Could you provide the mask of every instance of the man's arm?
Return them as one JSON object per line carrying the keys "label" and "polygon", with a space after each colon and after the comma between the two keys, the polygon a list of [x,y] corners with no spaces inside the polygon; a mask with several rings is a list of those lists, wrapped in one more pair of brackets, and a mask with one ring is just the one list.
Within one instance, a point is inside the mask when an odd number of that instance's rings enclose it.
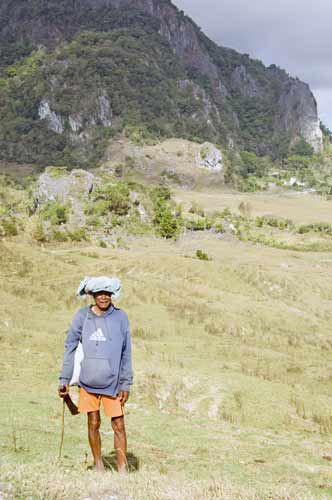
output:
{"label": "man's arm", "polygon": [[81,338],[82,331],[84,319],[86,312],[81,309],[75,315],[68,331],[66,340],[65,345],[65,350],[62,367],[61,374],[59,378],[60,382],[60,386],[68,386],[73,374],[74,366],[75,351],[79,342]]}
{"label": "man's arm", "polygon": [[133,382],[132,358],[131,353],[131,341],[129,321],[126,314],[123,325],[123,329],[124,341],[122,351],[121,361],[120,365],[119,382],[119,395],[122,403],[124,404],[128,399],[129,395],[130,387]]}

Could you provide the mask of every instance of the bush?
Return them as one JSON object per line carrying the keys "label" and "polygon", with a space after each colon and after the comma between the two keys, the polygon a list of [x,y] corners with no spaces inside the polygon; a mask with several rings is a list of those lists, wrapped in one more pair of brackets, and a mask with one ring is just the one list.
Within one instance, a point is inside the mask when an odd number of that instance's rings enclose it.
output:
{"label": "bush", "polygon": [[86,241],[89,239],[85,229],[81,228],[79,229],[77,229],[71,232],[68,232],[68,238],[72,240],[73,241]]}
{"label": "bush", "polygon": [[189,208],[189,213],[201,216],[201,217],[205,217],[205,214],[203,209],[198,203],[194,202],[193,201],[190,210]]}
{"label": "bush", "polygon": [[219,221],[221,220],[217,221],[213,224],[213,228],[215,232],[220,233],[225,233],[225,230],[223,221]]}
{"label": "bush", "polygon": [[196,252],[196,256],[199,260],[208,261],[212,259],[208,256],[208,254],[199,249]]}
{"label": "bush", "polygon": [[11,209],[1,208],[0,211],[0,235],[3,236],[16,236],[18,233],[17,227],[16,220]]}
{"label": "bush", "polygon": [[211,229],[212,225],[211,221],[205,217],[201,217],[197,219],[190,219],[185,221],[185,225],[186,229],[193,231],[202,231],[206,230]]}
{"label": "bush", "polygon": [[289,219],[283,219],[275,217],[259,216],[255,219],[256,226],[261,228],[265,225],[281,230],[290,229],[293,227],[293,222]]}
{"label": "bush", "polygon": [[47,203],[40,211],[40,216],[42,220],[49,220],[52,225],[58,225],[65,224],[68,220],[68,213],[69,211],[68,206],[63,205],[58,202]]}
{"label": "bush", "polygon": [[154,215],[153,222],[156,227],[156,230],[159,235],[168,239],[177,237],[181,229],[183,223],[181,214],[180,206],[173,212],[171,208],[171,190],[166,186],[159,186],[151,190],[150,194],[153,204]]}
{"label": "bush", "polygon": [[165,238],[169,239],[177,237],[180,229],[180,225],[177,218],[173,214],[169,206],[165,204],[160,204],[155,210],[154,222],[157,227],[157,231],[159,235]]}
{"label": "bush", "polygon": [[305,234],[310,232],[311,230],[311,226],[309,225],[302,225],[297,228],[297,232],[300,234]]}
{"label": "bush", "polygon": [[105,215],[108,211],[120,216],[127,215],[129,211],[130,207],[129,189],[126,183],[110,183],[99,187],[95,190],[94,199],[94,203],[90,204],[88,212],[90,214],[94,214]]}
{"label": "bush", "polygon": [[36,241],[40,243],[43,243],[47,241],[48,239],[44,229],[43,225],[41,221],[40,221],[38,222],[37,222],[35,227],[32,233],[32,238]]}
{"label": "bush", "polygon": [[68,235],[66,232],[54,230],[51,235],[51,239],[58,242],[64,242],[68,240]]}
{"label": "bush", "polygon": [[1,221],[1,230],[0,230],[3,236],[15,236],[19,233],[18,232],[15,222],[12,220],[4,219],[6,220]]}
{"label": "bush", "polygon": [[160,187],[153,188],[151,192],[151,197],[154,203],[157,204],[158,202],[162,202],[170,201],[171,199],[171,193],[170,189],[166,186],[158,186]]}
{"label": "bush", "polygon": [[239,179],[237,185],[239,191],[244,192],[253,192],[258,191],[262,189],[256,177],[252,176],[249,177],[244,179]]}
{"label": "bush", "polygon": [[299,170],[302,169],[306,169],[309,167],[310,163],[310,159],[306,156],[297,155],[293,155],[288,157],[287,160],[287,164],[288,168]]}
{"label": "bush", "polygon": [[290,149],[291,156],[292,155],[296,155],[304,157],[309,157],[313,156],[314,152],[314,151],[313,147],[309,144],[305,140],[302,136]]}
{"label": "bush", "polygon": [[306,234],[304,233],[314,232],[329,235],[327,236],[332,236],[332,225],[328,223],[318,222],[320,223],[315,223],[303,225],[301,225],[297,228],[297,232],[300,234]]}

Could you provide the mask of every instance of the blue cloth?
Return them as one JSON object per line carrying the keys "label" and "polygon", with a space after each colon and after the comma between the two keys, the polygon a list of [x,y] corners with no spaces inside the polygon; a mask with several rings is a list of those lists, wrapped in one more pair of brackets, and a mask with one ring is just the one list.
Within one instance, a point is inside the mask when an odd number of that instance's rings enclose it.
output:
{"label": "blue cloth", "polygon": [[60,379],[60,385],[68,384],[72,377],[74,366],[75,351],[78,344],[82,340],[84,356],[81,366],[79,385],[91,393],[115,396],[122,390],[129,391],[133,380],[131,353],[131,341],[128,317],[124,311],[113,306],[100,316],[96,315],[89,306],[79,310],[74,317],[68,332],[65,347],[65,351]]}
{"label": "blue cloth", "polygon": [[106,291],[112,293],[113,298],[117,299],[119,297],[121,289],[121,281],[117,278],[112,278],[102,276],[104,277],[85,277],[81,282],[77,290],[76,295],[81,296],[88,294],[96,293],[102,291]]}

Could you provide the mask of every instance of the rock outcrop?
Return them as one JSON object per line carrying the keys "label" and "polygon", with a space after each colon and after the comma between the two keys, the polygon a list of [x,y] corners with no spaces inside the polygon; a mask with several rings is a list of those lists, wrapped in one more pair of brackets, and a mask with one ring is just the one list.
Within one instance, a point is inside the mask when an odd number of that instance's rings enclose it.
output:
{"label": "rock outcrop", "polygon": [[211,172],[218,172],[222,171],[224,167],[223,164],[223,160],[222,155],[220,150],[216,148],[213,144],[206,142],[201,146],[197,162],[199,166],[207,169]]}
{"label": "rock outcrop", "polygon": [[49,129],[61,135],[64,131],[64,122],[62,117],[50,109],[50,104],[46,100],[42,100],[39,105],[38,110],[38,115],[41,120],[45,120]]}
{"label": "rock outcrop", "polygon": [[35,197],[37,205],[43,205],[57,201],[62,204],[70,206],[70,212],[69,225],[72,225],[74,228],[81,227],[85,224],[84,203],[89,199],[89,196],[93,189],[94,183],[94,175],[90,172],[79,169],[73,170],[69,173],[66,168],[52,167],[48,167],[43,174],[39,176]]}
{"label": "rock outcrop", "polygon": [[276,118],[275,126],[277,130],[281,130],[286,133],[290,133],[293,139],[301,136],[313,147],[315,152],[318,153],[322,150],[323,144],[323,137],[317,113],[317,103],[308,85],[298,80],[292,80],[291,82],[287,82],[278,102],[279,108],[279,112]]}

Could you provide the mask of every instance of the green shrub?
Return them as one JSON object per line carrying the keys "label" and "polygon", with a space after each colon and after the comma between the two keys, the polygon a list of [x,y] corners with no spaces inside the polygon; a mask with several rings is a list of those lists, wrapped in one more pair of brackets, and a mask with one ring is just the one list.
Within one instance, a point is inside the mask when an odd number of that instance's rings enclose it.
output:
{"label": "green shrub", "polygon": [[48,241],[48,238],[46,233],[45,232],[43,225],[41,221],[37,222],[33,230],[32,234],[32,238],[36,241],[40,243],[43,243]]}
{"label": "green shrub", "polygon": [[56,201],[51,203],[46,204],[40,211],[40,216],[42,220],[49,220],[52,225],[58,225],[65,224],[68,220],[68,214],[69,210],[68,206],[63,205]]}
{"label": "green shrub", "polygon": [[99,246],[102,248],[107,248],[107,244],[104,240],[100,240],[99,242]]}
{"label": "green shrub", "polygon": [[231,210],[227,207],[220,213],[220,216],[226,218],[232,216]]}
{"label": "green shrub", "polygon": [[189,210],[189,213],[201,216],[201,217],[205,217],[205,214],[203,208],[196,202],[192,202],[191,206]]}
{"label": "green shrub", "polygon": [[294,170],[307,169],[310,165],[310,160],[311,159],[306,156],[296,155],[292,155],[287,158],[287,165],[289,169],[296,169]]}
{"label": "green shrub", "polygon": [[225,233],[225,229],[224,226],[223,221],[215,221],[213,225],[213,229],[218,233]]}
{"label": "green shrub", "polygon": [[[87,217],[86,222],[86,223],[88,226],[92,226],[97,228],[101,226],[102,222],[101,218],[100,218],[99,214],[95,214]],[[87,213],[87,210],[84,212]],[[90,210],[90,207],[89,208]]]}
{"label": "green shrub", "polygon": [[165,204],[160,204],[155,210],[154,224],[157,226],[157,233],[161,236],[168,239],[175,238],[178,236],[180,229],[180,225],[178,220],[173,214],[169,206]]}
{"label": "green shrub", "polygon": [[300,225],[297,229],[298,234],[303,234],[308,233],[312,231],[313,232],[324,234],[330,236],[332,236],[332,225],[328,223],[320,222],[316,223],[308,224],[304,225]]}
{"label": "green shrub", "polygon": [[259,216],[255,219],[256,226],[261,228],[265,225],[282,230],[289,229],[293,228],[293,222],[289,219],[283,219],[275,217]]}
{"label": "green shrub", "polygon": [[205,160],[207,158],[209,151],[208,147],[204,146],[206,147],[202,147],[200,151],[200,156],[202,160]]}
{"label": "green shrub", "polygon": [[77,229],[71,232],[68,232],[68,238],[73,241],[86,241],[89,239],[86,230],[83,228],[79,228],[81,229]]}
{"label": "green shrub", "polygon": [[85,214],[92,217],[88,217],[89,224],[94,225],[98,225],[96,221],[99,221],[99,217],[105,216],[109,211],[109,204],[107,201],[103,200],[96,200],[98,201],[91,202],[86,206],[85,210]]}
{"label": "green shrub", "polygon": [[173,182],[177,184],[181,184],[181,179],[178,173],[172,170],[170,170],[164,169],[161,173],[160,175]]}
{"label": "green shrub", "polygon": [[171,200],[171,192],[168,186],[159,186],[157,187],[152,189],[151,193],[151,197],[154,203],[169,201]]}
{"label": "green shrub", "polygon": [[211,221],[208,218],[202,217],[195,219],[190,219],[185,221],[185,225],[186,229],[193,231],[202,231],[206,230],[211,229],[212,225]]}
{"label": "green shrub", "polygon": [[253,176],[250,176],[250,177],[238,180],[237,185],[239,191],[244,192],[253,192],[258,191],[262,189],[261,185],[258,182],[257,178]]}
{"label": "green shrub", "polygon": [[0,230],[3,236],[16,236],[18,233],[17,227],[15,221],[10,219],[5,219],[0,221]]}
{"label": "green shrub", "polygon": [[208,254],[203,251],[199,249],[196,252],[196,256],[199,260],[208,261],[212,259],[208,256]]}
{"label": "green shrub", "polygon": [[293,155],[305,157],[309,157],[313,156],[314,152],[314,150],[312,146],[306,142],[304,138],[302,137],[290,148],[290,152],[292,156]]}
{"label": "green shrub", "polygon": [[300,234],[305,234],[310,232],[311,230],[311,226],[309,225],[302,225],[297,228],[297,232]]}
{"label": "green shrub", "polygon": [[130,193],[127,183],[109,183],[99,187],[95,190],[94,197],[94,203],[89,205],[90,209],[89,214],[94,214],[105,215],[108,211],[120,216],[127,215],[130,208]]}
{"label": "green shrub", "polygon": [[66,232],[54,230],[51,234],[51,239],[58,242],[63,242],[68,241],[68,235]]}

